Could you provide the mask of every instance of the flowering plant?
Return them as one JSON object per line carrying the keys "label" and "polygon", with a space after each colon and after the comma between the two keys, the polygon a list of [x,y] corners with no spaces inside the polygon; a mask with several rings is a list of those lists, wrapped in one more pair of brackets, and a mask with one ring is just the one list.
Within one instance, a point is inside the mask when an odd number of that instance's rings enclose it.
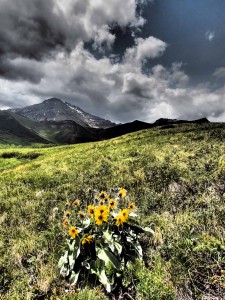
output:
{"label": "flowering plant", "polygon": [[113,288],[117,285],[118,279],[122,277],[128,262],[132,261],[137,258],[142,259],[142,249],[139,240],[140,233],[149,232],[153,234],[151,229],[147,227],[143,228],[139,226],[139,218],[136,206],[134,202],[130,202],[127,196],[127,192],[123,187],[109,192],[102,191],[101,193],[96,193],[93,202],[85,206],[77,199],[72,202],[67,202],[64,214],[63,226],[66,230],[68,235],[67,244],[67,248],[64,254],[59,260],[58,265],[61,275],[70,281],[71,286],[77,283],[80,274],[88,273],[97,275],[100,281],[105,287],[107,292],[111,292]]}

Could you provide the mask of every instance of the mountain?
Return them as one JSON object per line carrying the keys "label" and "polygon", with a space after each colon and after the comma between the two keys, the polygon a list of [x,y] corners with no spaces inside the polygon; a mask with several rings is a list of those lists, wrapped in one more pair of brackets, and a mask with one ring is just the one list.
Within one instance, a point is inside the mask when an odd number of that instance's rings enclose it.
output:
{"label": "mountain", "polygon": [[12,112],[9,112],[20,124],[38,135],[51,142],[55,144],[70,144],[88,142],[99,140],[99,139],[96,135],[96,129],[87,127],[83,127],[75,122],[70,120],[60,121],[47,121],[37,122],[17,114]]}
{"label": "mountain", "polygon": [[153,123],[148,123],[137,120],[134,121],[129,123],[121,124],[109,128],[103,129],[98,129],[97,131],[99,139],[108,139],[117,137],[125,134],[134,132],[155,127],[161,127],[162,129],[172,127],[177,124],[191,123],[194,124],[199,123],[197,124],[205,123],[209,123],[208,119],[204,118],[192,121],[181,120],[171,119],[166,119],[162,118],[157,120]]}
{"label": "mountain", "polygon": [[200,124],[203,123],[207,123],[211,122],[206,118],[203,118],[191,121],[185,120],[169,119],[165,118],[161,118],[157,120],[153,123],[153,125],[160,126],[174,124],[192,123],[196,123]]}
{"label": "mountain", "polygon": [[90,128],[83,127],[75,122],[70,120],[67,120],[63,121],[51,121],[40,123],[39,130],[35,129],[38,131],[39,135],[43,135],[49,140],[54,143],[59,144],[73,144],[78,143],[91,142],[99,140],[95,133],[94,129]]}
{"label": "mountain", "polygon": [[120,124],[116,126],[110,128],[104,129],[99,129],[98,132],[99,137],[101,137],[101,139],[108,139],[117,137],[128,133],[135,132],[141,130],[151,128],[155,126],[152,124],[136,120],[135,121],[123,124]]}
{"label": "mountain", "polygon": [[67,102],[63,102],[62,100],[56,98],[52,98],[42,102],[42,103],[29,106],[22,108],[10,109],[10,111],[30,119],[37,122],[50,121],[64,121],[71,120],[84,127],[99,128],[106,128],[111,127],[117,125],[110,121],[90,114],[84,111],[80,108]]}
{"label": "mountain", "polygon": [[0,144],[4,144],[29,145],[35,143],[49,144],[50,142],[45,139],[30,129],[27,128],[20,123],[10,112],[4,111],[0,111]]}
{"label": "mountain", "polygon": [[118,125],[111,123],[111,122],[92,115],[85,112],[79,108],[61,100],[56,98],[52,98],[42,102],[42,103],[18,109],[12,109],[5,111],[0,111],[0,143],[19,144],[23,144],[42,143],[46,144],[50,143],[57,144],[70,144],[97,141],[113,138],[129,133],[154,127],[168,128],[176,126],[183,123],[203,123],[210,122],[205,118],[193,121],[170,119],[166,119],[162,118],[157,120],[152,124],[136,120],[132,122]]}

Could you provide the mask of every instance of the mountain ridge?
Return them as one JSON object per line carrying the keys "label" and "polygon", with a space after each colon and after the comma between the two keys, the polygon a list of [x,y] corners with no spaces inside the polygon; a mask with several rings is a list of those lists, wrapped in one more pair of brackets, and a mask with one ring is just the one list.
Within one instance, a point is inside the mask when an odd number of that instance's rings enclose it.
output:
{"label": "mountain ridge", "polygon": [[10,112],[4,111],[0,111],[0,143],[7,144],[27,145],[36,143],[45,144],[51,144],[51,142],[47,140],[43,137],[41,136],[31,129],[26,127],[17,120]]}
{"label": "mountain ridge", "polygon": [[[205,118],[192,121],[172,119],[160,118],[153,123],[149,123],[137,120],[122,124],[115,124],[107,120],[105,120],[87,113],[77,106],[73,105],[68,102],[64,102],[57,98],[50,98],[41,103],[26,107],[6,110],[0,112],[1,119],[0,126],[0,142],[2,137],[6,135],[8,140],[19,140],[23,145],[23,138],[25,144],[29,143],[60,144],[69,144],[89,142],[105,140],[117,137],[129,133],[141,130],[155,127],[168,128],[185,123],[208,123],[209,121]],[[97,127],[97,126],[110,124],[110,127]],[[70,119],[65,119],[68,115]],[[89,124],[85,121],[89,120]]]}
{"label": "mountain ridge", "polygon": [[79,107],[72,104],[66,101],[65,102],[60,99],[56,98],[51,98],[47,99],[40,103],[28,106],[21,108],[9,109],[8,111],[21,115],[30,119],[37,122],[48,121],[60,121],[71,120],[84,127],[99,128],[106,128],[111,127],[117,125],[110,121],[86,112]]}

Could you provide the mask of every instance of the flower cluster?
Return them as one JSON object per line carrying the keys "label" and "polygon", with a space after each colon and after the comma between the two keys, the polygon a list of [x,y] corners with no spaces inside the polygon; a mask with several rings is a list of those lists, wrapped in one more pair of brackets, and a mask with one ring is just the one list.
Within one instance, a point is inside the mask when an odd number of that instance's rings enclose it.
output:
{"label": "flower cluster", "polygon": [[[130,213],[136,210],[135,202],[130,202],[124,198],[127,196],[127,190],[121,187],[117,192],[109,193],[103,191],[96,195],[95,194],[95,199],[92,204],[89,204],[86,208],[82,205],[80,200],[76,199],[71,202],[67,201],[64,214],[63,226],[68,230],[68,233],[73,240],[81,231],[75,226],[82,226],[82,223],[87,223],[87,219],[94,225],[100,226],[108,224],[110,225],[114,225],[118,227],[123,226],[128,220]],[[82,245],[86,244],[82,239]],[[89,244],[93,239],[93,235],[92,238],[88,243]],[[85,242],[86,241],[86,237],[84,237]]]}
{"label": "flower cluster", "polygon": [[[76,199],[72,201],[67,201],[62,222],[68,238],[67,243],[69,248],[61,258],[58,265],[60,269],[60,273],[65,277],[70,278],[70,283],[74,284],[77,282],[79,275],[84,267],[87,271],[99,277],[99,281],[105,286],[106,290],[110,292],[113,285],[115,286],[118,276],[122,276],[126,263],[130,260],[137,258],[142,259],[142,250],[138,238],[141,232],[153,232],[148,228],[142,229],[139,225],[139,219],[135,202],[130,200],[126,188],[121,188],[108,191],[103,191],[93,194],[93,200],[89,203]],[[115,270],[109,272],[111,277],[108,278],[107,268]]]}

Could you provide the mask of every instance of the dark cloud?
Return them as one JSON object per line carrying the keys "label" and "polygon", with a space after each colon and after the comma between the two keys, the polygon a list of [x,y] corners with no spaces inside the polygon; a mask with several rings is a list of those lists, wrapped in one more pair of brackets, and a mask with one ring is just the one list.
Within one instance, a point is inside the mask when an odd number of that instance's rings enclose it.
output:
{"label": "dark cloud", "polygon": [[143,22],[136,10],[137,3],[142,3],[142,0],[126,0],[122,7],[119,0],[114,0],[108,3],[103,0],[97,2],[90,0],[76,0],[72,1],[68,0],[16,0],[1,0],[0,5],[0,75],[10,79],[19,79],[30,80],[37,83],[41,74],[30,72],[29,67],[25,67],[23,77],[22,67],[15,66],[14,73],[13,68],[14,64],[8,61],[20,57],[38,60],[43,60],[52,57],[59,52],[70,53],[80,41],[91,42],[96,50],[103,50],[104,46],[111,47],[115,40],[115,34],[109,31],[114,25],[120,28],[130,26],[137,29]]}
{"label": "dark cloud", "polygon": [[3,55],[10,55],[15,57],[19,56],[40,59],[45,54],[59,46],[64,46],[66,39],[65,33],[67,28],[66,27],[65,21],[62,16],[60,23],[59,18],[54,12],[53,0],[35,0],[31,1],[27,0],[17,0],[16,2],[13,0],[2,0],[0,4],[0,53]]}
{"label": "dark cloud", "polygon": [[40,82],[41,79],[44,75],[43,71],[38,68],[36,62],[33,60],[29,60],[25,61],[18,58],[13,60],[8,59],[7,57],[3,56],[0,61],[0,76],[9,80],[14,80],[18,81],[23,80],[29,81],[36,84]]}
{"label": "dark cloud", "polygon": [[[164,14],[165,5],[174,17],[176,4],[180,14],[181,7],[180,0],[163,1],[157,0],[154,5],[147,0],[113,0],[81,0],[0,0],[0,108],[13,107],[19,107],[37,103],[54,96],[75,104],[89,112],[117,122],[124,122],[138,119],[151,122],[160,117],[191,119],[206,117],[212,120],[225,120],[224,80],[225,81],[224,61],[222,59],[219,66],[214,63],[206,63],[207,54],[218,53],[220,58],[221,49],[214,52],[213,48],[220,35],[217,29],[211,26],[201,27],[202,43],[199,49],[194,42],[191,48],[189,43],[198,39],[198,32],[194,31],[194,25],[191,24],[192,35],[186,31],[188,22],[185,18],[184,25],[179,17],[179,29],[174,20]],[[201,68],[201,73],[216,66],[211,73],[211,78],[200,83],[193,80],[192,72],[186,71],[191,69],[190,62]],[[190,0],[184,0],[185,5],[190,8]],[[147,7],[147,11],[142,8]],[[147,20],[143,18],[143,13]],[[185,31],[186,35],[182,36]]]}
{"label": "dark cloud", "polygon": [[130,24],[137,27],[142,25],[136,14],[136,4],[135,0],[126,0],[122,7],[120,1],[116,0],[107,3],[103,1],[94,2],[90,0],[86,0],[80,1],[76,0],[72,1],[68,0],[31,0],[2,0],[0,4],[0,53],[39,59],[53,50],[56,51],[58,46],[69,50],[73,49],[77,42],[93,40],[96,44],[106,42],[110,43],[114,41],[114,34],[110,33],[110,24],[116,24],[120,27],[126,26]]}

